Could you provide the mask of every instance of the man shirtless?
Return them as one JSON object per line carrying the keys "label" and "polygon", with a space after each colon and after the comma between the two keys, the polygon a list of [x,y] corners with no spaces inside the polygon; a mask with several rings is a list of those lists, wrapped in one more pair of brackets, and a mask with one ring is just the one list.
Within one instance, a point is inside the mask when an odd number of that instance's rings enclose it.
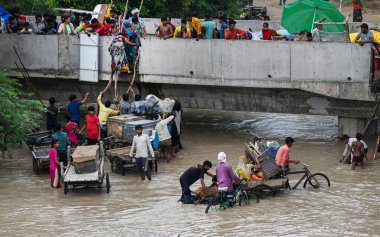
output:
{"label": "man shirtless", "polygon": [[168,20],[167,17],[163,17],[161,18],[161,22],[162,24],[157,28],[156,33],[156,34],[159,38],[163,38],[165,40],[173,37],[174,33],[171,26],[168,24]]}
{"label": "man shirtless", "polygon": [[352,164],[352,165],[351,169],[354,170],[356,165],[360,163],[363,170],[364,168],[364,164],[363,159],[365,155],[364,149],[364,145],[361,141],[362,137],[362,134],[358,133],[357,132],[356,137],[357,141],[354,141],[352,144],[351,150],[353,155]]}

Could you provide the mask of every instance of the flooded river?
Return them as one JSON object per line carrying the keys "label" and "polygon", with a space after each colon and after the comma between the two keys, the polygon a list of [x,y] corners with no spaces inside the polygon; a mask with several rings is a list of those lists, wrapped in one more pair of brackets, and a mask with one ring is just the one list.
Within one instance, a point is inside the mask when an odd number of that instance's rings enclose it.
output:
{"label": "flooded river", "polygon": [[[13,159],[0,160],[0,236],[116,236],[125,225],[131,228],[145,228],[175,232],[187,236],[380,236],[380,186],[378,180],[380,172],[380,161],[372,161],[374,141],[367,141],[370,148],[369,155],[370,160],[363,171],[359,169],[352,173],[349,166],[338,163],[344,147],[343,143],[336,140],[337,119],[333,117],[303,116],[248,113],[235,113],[204,111],[186,111],[182,139],[184,148],[176,159],[169,164],[159,160],[158,173],[153,176],[151,182],[147,181],[142,182],[136,174],[130,173],[125,176],[118,175],[111,172],[107,161],[106,169],[110,174],[112,188],[110,194],[103,190],[74,190],[65,195],[62,189],[54,190],[50,188],[49,175],[47,171],[38,175],[33,173],[31,155],[28,149],[21,149],[13,152]],[[331,187],[327,190],[299,189],[289,192],[285,192],[273,197],[262,198],[259,203],[253,203],[219,212],[213,211],[205,215],[205,205],[184,205],[178,202],[181,191],[179,177],[184,170],[207,159],[217,164],[217,152],[224,151],[228,154],[227,162],[236,167],[237,157],[243,154],[243,143],[250,140],[249,129],[267,138],[281,138],[281,142],[287,136],[296,137],[296,142],[291,151],[291,156],[308,164],[312,172],[323,172],[331,179]],[[291,185],[296,183],[300,175],[289,175]],[[192,189],[198,187],[200,183],[196,183]],[[302,167],[294,164],[294,169]],[[207,184],[212,182],[206,177]]]}

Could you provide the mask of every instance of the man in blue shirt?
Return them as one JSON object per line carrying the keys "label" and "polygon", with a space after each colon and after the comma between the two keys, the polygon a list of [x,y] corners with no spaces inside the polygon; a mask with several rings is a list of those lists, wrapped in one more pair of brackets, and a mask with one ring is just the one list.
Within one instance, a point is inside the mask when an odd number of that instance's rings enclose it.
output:
{"label": "man in blue shirt", "polygon": [[205,34],[205,38],[208,39],[213,39],[214,33],[214,31],[216,27],[216,23],[212,21],[211,16],[208,14],[205,15],[205,20],[203,24],[203,28],[204,26],[206,31]]}
{"label": "man in blue shirt", "polygon": [[124,93],[123,98],[120,104],[120,114],[130,114],[131,112],[131,106],[128,102],[129,98],[129,94],[125,94]]}
{"label": "man in blue shirt", "polygon": [[67,107],[68,112],[70,116],[70,121],[77,123],[77,124],[79,128],[80,114],[80,106],[88,101],[88,96],[89,98],[90,93],[86,93],[86,94],[83,100],[81,101],[78,99],[76,95],[71,95],[69,98],[70,102]]}
{"label": "man in blue shirt", "polygon": [[222,39],[225,39],[225,31],[228,27],[227,24],[227,20],[226,16],[222,15],[224,16],[220,16],[219,18],[220,30],[220,37],[218,38]]}

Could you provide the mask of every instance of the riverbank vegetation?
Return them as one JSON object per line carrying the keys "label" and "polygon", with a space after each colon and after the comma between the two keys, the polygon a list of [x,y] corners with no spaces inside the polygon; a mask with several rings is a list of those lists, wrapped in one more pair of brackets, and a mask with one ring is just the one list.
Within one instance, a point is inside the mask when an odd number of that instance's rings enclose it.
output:
{"label": "riverbank vegetation", "polygon": [[22,146],[26,134],[39,127],[43,108],[42,104],[38,101],[32,99],[31,94],[27,94],[21,91],[21,85],[17,79],[5,76],[5,70],[0,70],[0,102],[1,100],[0,109],[0,151],[4,159],[6,151],[10,148],[14,148]]}

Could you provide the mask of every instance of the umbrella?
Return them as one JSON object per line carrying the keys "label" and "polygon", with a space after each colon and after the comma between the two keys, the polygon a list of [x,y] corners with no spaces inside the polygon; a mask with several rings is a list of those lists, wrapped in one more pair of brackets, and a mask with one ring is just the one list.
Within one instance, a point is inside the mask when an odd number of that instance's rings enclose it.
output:
{"label": "umbrella", "polygon": [[[344,23],[345,17],[338,10],[333,3],[327,1],[319,0],[298,0],[285,6],[283,12],[281,23],[282,27],[283,27],[291,33],[298,32],[305,30],[311,32],[315,27],[314,23],[322,18],[326,18],[325,22],[331,22]],[[338,26],[334,27],[328,27],[328,32],[339,32],[344,31],[344,26]]]}

